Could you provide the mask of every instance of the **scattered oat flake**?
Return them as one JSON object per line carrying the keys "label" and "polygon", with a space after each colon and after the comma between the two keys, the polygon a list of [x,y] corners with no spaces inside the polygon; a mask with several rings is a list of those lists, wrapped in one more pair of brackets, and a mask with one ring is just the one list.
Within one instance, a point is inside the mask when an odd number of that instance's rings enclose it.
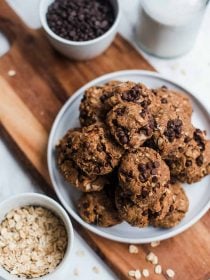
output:
{"label": "scattered oat flake", "polygon": [[161,264],[160,266],[159,264],[155,266],[155,273],[157,274],[161,274],[162,273],[162,269]]}
{"label": "scattered oat flake", "polygon": [[79,271],[76,267],[73,272],[74,275],[77,276],[79,275]]}
{"label": "scattered oat flake", "polygon": [[158,257],[156,255],[153,257],[152,264],[157,265],[158,263]]}
{"label": "scattered oat flake", "polygon": [[85,254],[86,253],[82,250],[77,250],[76,253],[77,256],[84,256]]}
{"label": "scattered oat flake", "polygon": [[133,254],[137,254],[139,251],[137,246],[133,245],[129,245],[129,253]]}
{"label": "scattered oat flake", "polygon": [[156,247],[160,245],[160,241],[154,241],[153,242],[152,241],[150,245],[152,246],[150,247]]}
{"label": "scattered oat flake", "polygon": [[145,278],[149,277],[149,270],[148,269],[144,269],[143,268],[142,273]]}
{"label": "scattered oat flake", "polygon": [[183,69],[180,70],[180,71],[182,75],[186,75],[186,71]]}
{"label": "scattered oat flake", "polygon": [[92,269],[94,272],[98,274],[100,271],[101,270],[97,267],[95,265]]}
{"label": "scattered oat flake", "polygon": [[8,72],[8,76],[13,77],[16,75],[16,71],[14,70],[9,70]]}
{"label": "scattered oat flake", "polygon": [[173,278],[175,276],[175,272],[171,269],[168,269],[167,268],[166,273],[169,278]]}
{"label": "scattered oat flake", "polygon": [[129,276],[134,277],[135,277],[135,270],[130,270],[128,273]]}
{"label": "scattered oat flake", "polygon": [[150,252],[146,257],[146,259],[147,261],[152,262],[155,256],[156,255],[152,252]]}
{"label": "scattered oat flake", "polygon": [[141,279],[141,274],[140,270],[136,270],[135,272],[135,276],[134,274],[135,279]]}

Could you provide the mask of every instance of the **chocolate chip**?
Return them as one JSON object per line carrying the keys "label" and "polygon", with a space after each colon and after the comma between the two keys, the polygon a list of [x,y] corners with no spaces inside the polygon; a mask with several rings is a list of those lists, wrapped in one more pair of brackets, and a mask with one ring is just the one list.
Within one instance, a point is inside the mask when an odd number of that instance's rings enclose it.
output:
{"label": "chocolate chip", "polygon": [[85,202],[82,204],[85,209],[87,209],[89,207],[89,203],[87,202]]}
{"label": "chocolate chip", "polygon": [[115,112],[118,116],[122,116],[125,112],[126,111],[126,107],[121,107],[123,108],[117,108],[115,111]]}
{"label": "chocolate chip", "polygon": [[168,102],[169,101],[165,98],[161,98],[161,103],[163,104],[167,104]]}
{"label": "chocolate chip", "polygon": [[169,120],[167,123],[167,127],[164,132],[164,135],[168,138],[169,142],[173,142],[175,138],[179,138],[181,137],[183,122],[179,119],[175,119],[173,120]]}
{"label": "chocolate chip", "polygon": [[203,155],[201,155],[196,158],[196,163],[199,167],[202,166],[204,158],[203,159]]}
{"label": "chocolate chip", "polygon": [[119,140],[120,140],[120,143],[125,144],[129,143],[128,142],[128,138],[125,134],[124,136],[121,136]]}
{"label": "chocolate chip", "polygon": [[152,178],[152,182],[155,183],[158,181],[158,177],[157,176],[153,176]]}
{"label": "chocolate chip", "polygon": [[160,167],[160,163],[158,161],[154,161],[153,163],[153,167],[157,168]]}
{"label": "chocolate chip", "polygon": [[171,176],[170,181],[171,184],[175,184],[177,182],[177,178],[173,176]]}
{"label": "chocolate chip", "polygon": [[153,169],[150,171],[151,175],[157,175],[157,169]]}
{"label": "chocolate chip", "polygon": [[100,168],[101,167],[97,166],[94,168],[94,172],[98,174],[99,172],[100,174]]}
{"label": "chocolate chip", "polygon": [[186,143],[190,142],[191,138],[188,136],[187,135],[184,139],[185,144]]}
{"label": "chocolate chip", "polygon": [[201,151],[204,151],[205,149],[205,143],[202,135],[202,131],[200,129],[196,129],[194,132],[193,139],[194,137],[194,139],[197,143],[200,148]]}
{"label": "chocolate chip", "polygon": [[140,98],[141,93],[140,90],[141,90],[139,86],[135,85],[137,86],[135,86],[129,90],[125,92],[123,92],[122,97],[123,100],[130,102],[135,102],[139,100]]}
{"label": "chocolate chip", "polygon": [[188,167],[192,166],[192,161],[191,160],[187,160],[185,164],[186,167]]}
{"label": "chocolate chip", "polygon": [[111,4],[108,0],[93,0],[89,1],[85,0],[70,0],[72,1],[64,0],[55,0],[49,7],[46,15],[48,24],[52,31],[58,35],[68,40],[77,41],[84,41],[91,40],[100,36],[107,32],[113,24],[115,19],[114,10]]}
{"label": "chocolate chip", "polygon": [[146,190],[142,190],[142,194],[141,192],[142,198],[146,198],[148,195],[148,191]]}
{"label": "chocolate chip", "polygon": [[148,210],[144,210],[146,211],[143,211],[142,215],[145,216],[149,215],[148,214]]}
{"label": "chocolate chip", "polygon": [[104,148],[102,145],[98,144],[97,147],[97,151],[101,152],[105,149]]}
{"label": "chocolate chip", "polygon": [[169,212],[173,212],[174,210],[174,206],[172,204],[169,209]]}
{"label": "chocolate chip", "polygon": [[164,89],[168,89],[169,88],[165,85],[164,85],[160,88]]}
{"label": "chocolate chip", "polygon": [[142,118],[145,118],[146,116],[146,110],[143,109],[140,113],[139,113]]}
{"label": "chocolate chip", "polygon": [[153,163],[150,161],[146,163],[146,166],[148,169],[152,169],[153,167]]}

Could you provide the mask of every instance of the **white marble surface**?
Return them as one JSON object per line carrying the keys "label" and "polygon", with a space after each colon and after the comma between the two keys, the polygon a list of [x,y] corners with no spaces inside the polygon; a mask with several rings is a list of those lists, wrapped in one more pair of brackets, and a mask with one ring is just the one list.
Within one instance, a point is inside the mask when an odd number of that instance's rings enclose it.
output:
{"label": "white marble surface", "polygon": [[[210,28],[210,5],[207,9],[195,46],[191,52],[184,56],[176,59],[167,60],[163,60],[144,54],[151,64],[161,73],[170,78],[175,79],[193,91],[206,106],[210,113]],[[76,233],[74,248],[74,253],[72,257],[72,261],[69,265],[65,278],[72,279],[84,279],[91,280],[98,279],[102,280],[117,279],[109,269],[96,255]],[[0,139],[0,201],[9,196],[15,193],[28,191],[33,192],[41,192],[39,186],[28,177],[2,141]],[[120,27],[121,34],[134,43],[134,30],[137,23],[138,15],[138,8],[139,0],[132,0],[132,5],[130,0],[120,0],[123,12]],[[22,0],[7,0],[11,5],[30,27],[35,28],[40,26],[38,14],[38,8],[39,0],[24,1]],[[9,46],[4,38],[0,33],[0,56],[8,50]],[[94,266],[99,269],[98,273],[94,272]],[[62,277],[58,280],[65,279]]]}

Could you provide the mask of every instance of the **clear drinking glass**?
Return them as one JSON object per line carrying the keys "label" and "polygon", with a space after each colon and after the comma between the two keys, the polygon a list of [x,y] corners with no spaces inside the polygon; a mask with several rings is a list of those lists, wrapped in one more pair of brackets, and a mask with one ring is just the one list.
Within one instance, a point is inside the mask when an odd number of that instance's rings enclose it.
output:
{"label": "clear drinking glass", "polygon": [[141,0],[141,6],[139,19],[139,23],[137,29],[137,42],[146,52],[160,57],[169,58],[181,55],[189,51],[192,47],[195,41],[208,1],[200,0]]}

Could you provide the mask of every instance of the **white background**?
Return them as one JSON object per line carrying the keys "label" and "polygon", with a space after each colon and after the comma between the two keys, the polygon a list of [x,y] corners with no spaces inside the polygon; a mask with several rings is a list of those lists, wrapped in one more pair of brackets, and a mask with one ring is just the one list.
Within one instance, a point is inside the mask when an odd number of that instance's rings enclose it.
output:
{"label": "white background", "polygon": [[[205,16],[195,45],[191,52],[184,56],[176,59],[166,60],[162,60],[142,53],[156,69],[167,77],[175,79],[193,91],[206,106],[210,113],[210,4],[207,8]],[[66,274],[66,279],[84,279],[91,280],[98,279],[102,280],[117,279],[109,269],[84,242],[76,232],[75,234],[74,252]],[[13,194],[26,191],[41,192],[41,190],[21,168],[16,160],[4,144],[0,138],[0,201]],[[135,27],[138,21],[138,8],[139,0],[120,0],[123,10],[120,26],[120,31],[122,35],[132,42],[134,42],[134,33]],[[36,28],[40,27],[38,11],[39,0],[7,0],[10,4],[31,28]],[[0,56],[9,49],[8,43],[0,33]]]}

